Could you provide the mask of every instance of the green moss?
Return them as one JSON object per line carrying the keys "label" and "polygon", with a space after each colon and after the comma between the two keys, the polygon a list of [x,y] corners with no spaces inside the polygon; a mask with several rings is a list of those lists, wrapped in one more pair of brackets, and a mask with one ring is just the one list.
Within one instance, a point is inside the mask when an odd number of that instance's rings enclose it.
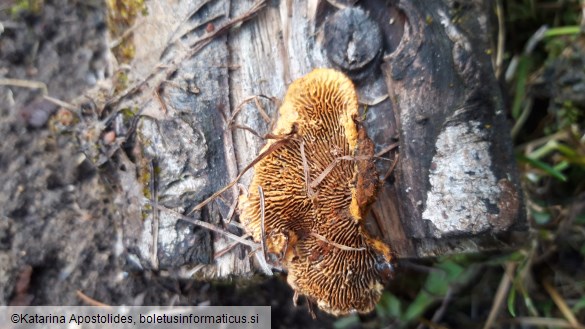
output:
{"label": "green moss", "polygon": [[109,30],[114,40],[120,40],[117,46],[113,48],[114,54],[120,63],[127,63],[131,61],[135,55],[135,45],[133,44],[131,36],[125,36],[126,31],[134,25],[138,15],[147,15],[148,11],[144,0],[107,0],[108,18],[108,24]]}
{"label": "green moss", "polygon": [[17,0],[13,6],[9,9],[11,16],[16,17],[22,13],[27,12],[37,15],[41,13],[44,6],[44,0]]}
{"label": "green moss", "polygon": [[129,79],[126,71],[119,71],[115,73],[114,86],[116,92],[117,92],[125,90],[128,86]]}
{"label": "green moss", "polygon": [[427,15],[425,20],[427,25],[429,25],[433,23],[433,19],[431,15]]}

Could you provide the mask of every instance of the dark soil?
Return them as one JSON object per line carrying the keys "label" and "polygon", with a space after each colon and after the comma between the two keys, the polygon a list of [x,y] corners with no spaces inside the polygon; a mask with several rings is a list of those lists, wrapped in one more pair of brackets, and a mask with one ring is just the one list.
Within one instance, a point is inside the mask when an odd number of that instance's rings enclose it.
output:
{"label": "dark soil", "polygon": [[[98,301],[109,304],[144,305],[271,305],[273,327],[329,327],[334,319],[319,313],[317,320],[312,320],[305,306],[292,307],[292,292],[282,278],[267,279],[259,283],[210,283],[176,279],[173,275],[142,271],[128,261],[118,233],[123,222],[104,173],[94,167],[79,151],[74,135],[52,132],[49,120],[58,107],[42,99],[40,89],[0,85],[0,305],[85,305],[78,291]],[[104,6],[101,1],[46,0],[40,9],[11,12],[17,1],[0,4],[0,21],[5,29],[0,35],[0,79],[17,79],[45,82],[51,97],[68,100],[78,97],[106,74],[104,35],[107,29]]]}

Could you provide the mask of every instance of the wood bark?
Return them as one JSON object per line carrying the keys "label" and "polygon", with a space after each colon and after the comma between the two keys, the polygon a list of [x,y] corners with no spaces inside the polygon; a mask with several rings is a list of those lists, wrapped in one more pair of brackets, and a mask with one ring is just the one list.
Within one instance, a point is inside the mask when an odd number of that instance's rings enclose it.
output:
{"label": "wood bark", "polygon": [[[244,235],[232,217],[235,201],[242,189],[235,185],[199,210],[196,206],[234,179],[255,159],[264,143],[262,136],[270,131],[288,84],[317,67],[333,67],[344,71],[354,80],[360,100],[363,123],[381,155],[376,165],[384,183],[368,218],[367,228],[390,244],[398,259],[512,248],[516,237],[526,232],[522,200],[502,97],[488,53],[494,51],[491,1],[384,1],[362,0],[349,7],[338,1],[273,1],[183,0],[148,2],[148,14],[138,22],[133,33],[137,51],[130,74],[130,88],[117,94],[107,85],[89,93],[96,118],[82,122],[85,131],[98,130],[96,134],[79,135],[87,155],[98,165],[113,168],[120,208],[125,215],[124,242],[130,257],[146,267],[162,269],[183,269],[184,276],[219,277],[247,275],[258,269],[270,273],[260,254],[226,235],[201,226],[199,220],[231,234]],[[107,144],[102,141],[106,131],[116,131],[117,143]],[[250,169],[238,181],[245,189],[253,175]]]}

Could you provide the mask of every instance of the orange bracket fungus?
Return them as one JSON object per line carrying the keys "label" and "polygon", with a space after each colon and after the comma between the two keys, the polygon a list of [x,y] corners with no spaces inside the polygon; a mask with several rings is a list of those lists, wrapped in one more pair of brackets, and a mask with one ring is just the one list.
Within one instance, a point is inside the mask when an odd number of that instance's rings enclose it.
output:
{"label": "orange bracket fungus", "polygon": [[286,140],[269,140],[262,153],[278,142],[280,144],[254,166],[255,172],[247,195],[241,196],[240,205],[241,221],[255,241],[262,241],[266,252],[276,256],[288,271],[287,281],[295,291],[295,295],[304,295],[329,314],[340,315],[355,312],[366,313],[373,309],[382,292],[384,283],[392,273],[390,247],[367,232],[364,225],[364,217],[370,203],[374,200],[378,179],[373,160],[374,147],[363,129],[356,121],[358,117],[357,95],[353,83],[343,74],[331,69],[317,69],[291,84],[281,107],[278,121],[272,135],[285,136]]}

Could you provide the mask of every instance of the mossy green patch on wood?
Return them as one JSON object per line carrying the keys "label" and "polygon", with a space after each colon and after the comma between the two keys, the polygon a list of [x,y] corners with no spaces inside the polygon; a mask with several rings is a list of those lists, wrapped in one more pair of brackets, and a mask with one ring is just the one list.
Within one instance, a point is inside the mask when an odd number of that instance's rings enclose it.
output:
{"label": "mossy green patch on wood", "polygon": [[120,63],[126,63],[131,61],[135,54],[135,49],[136,49],[131,37],[131,33],[127,33],[135,23],[136,19],[140,14],[144,16],[148,14],[146,5],[144,0],[107,0],[108,22],[108,27],[112,37],[116,45],[112,50],[114,54]]}

